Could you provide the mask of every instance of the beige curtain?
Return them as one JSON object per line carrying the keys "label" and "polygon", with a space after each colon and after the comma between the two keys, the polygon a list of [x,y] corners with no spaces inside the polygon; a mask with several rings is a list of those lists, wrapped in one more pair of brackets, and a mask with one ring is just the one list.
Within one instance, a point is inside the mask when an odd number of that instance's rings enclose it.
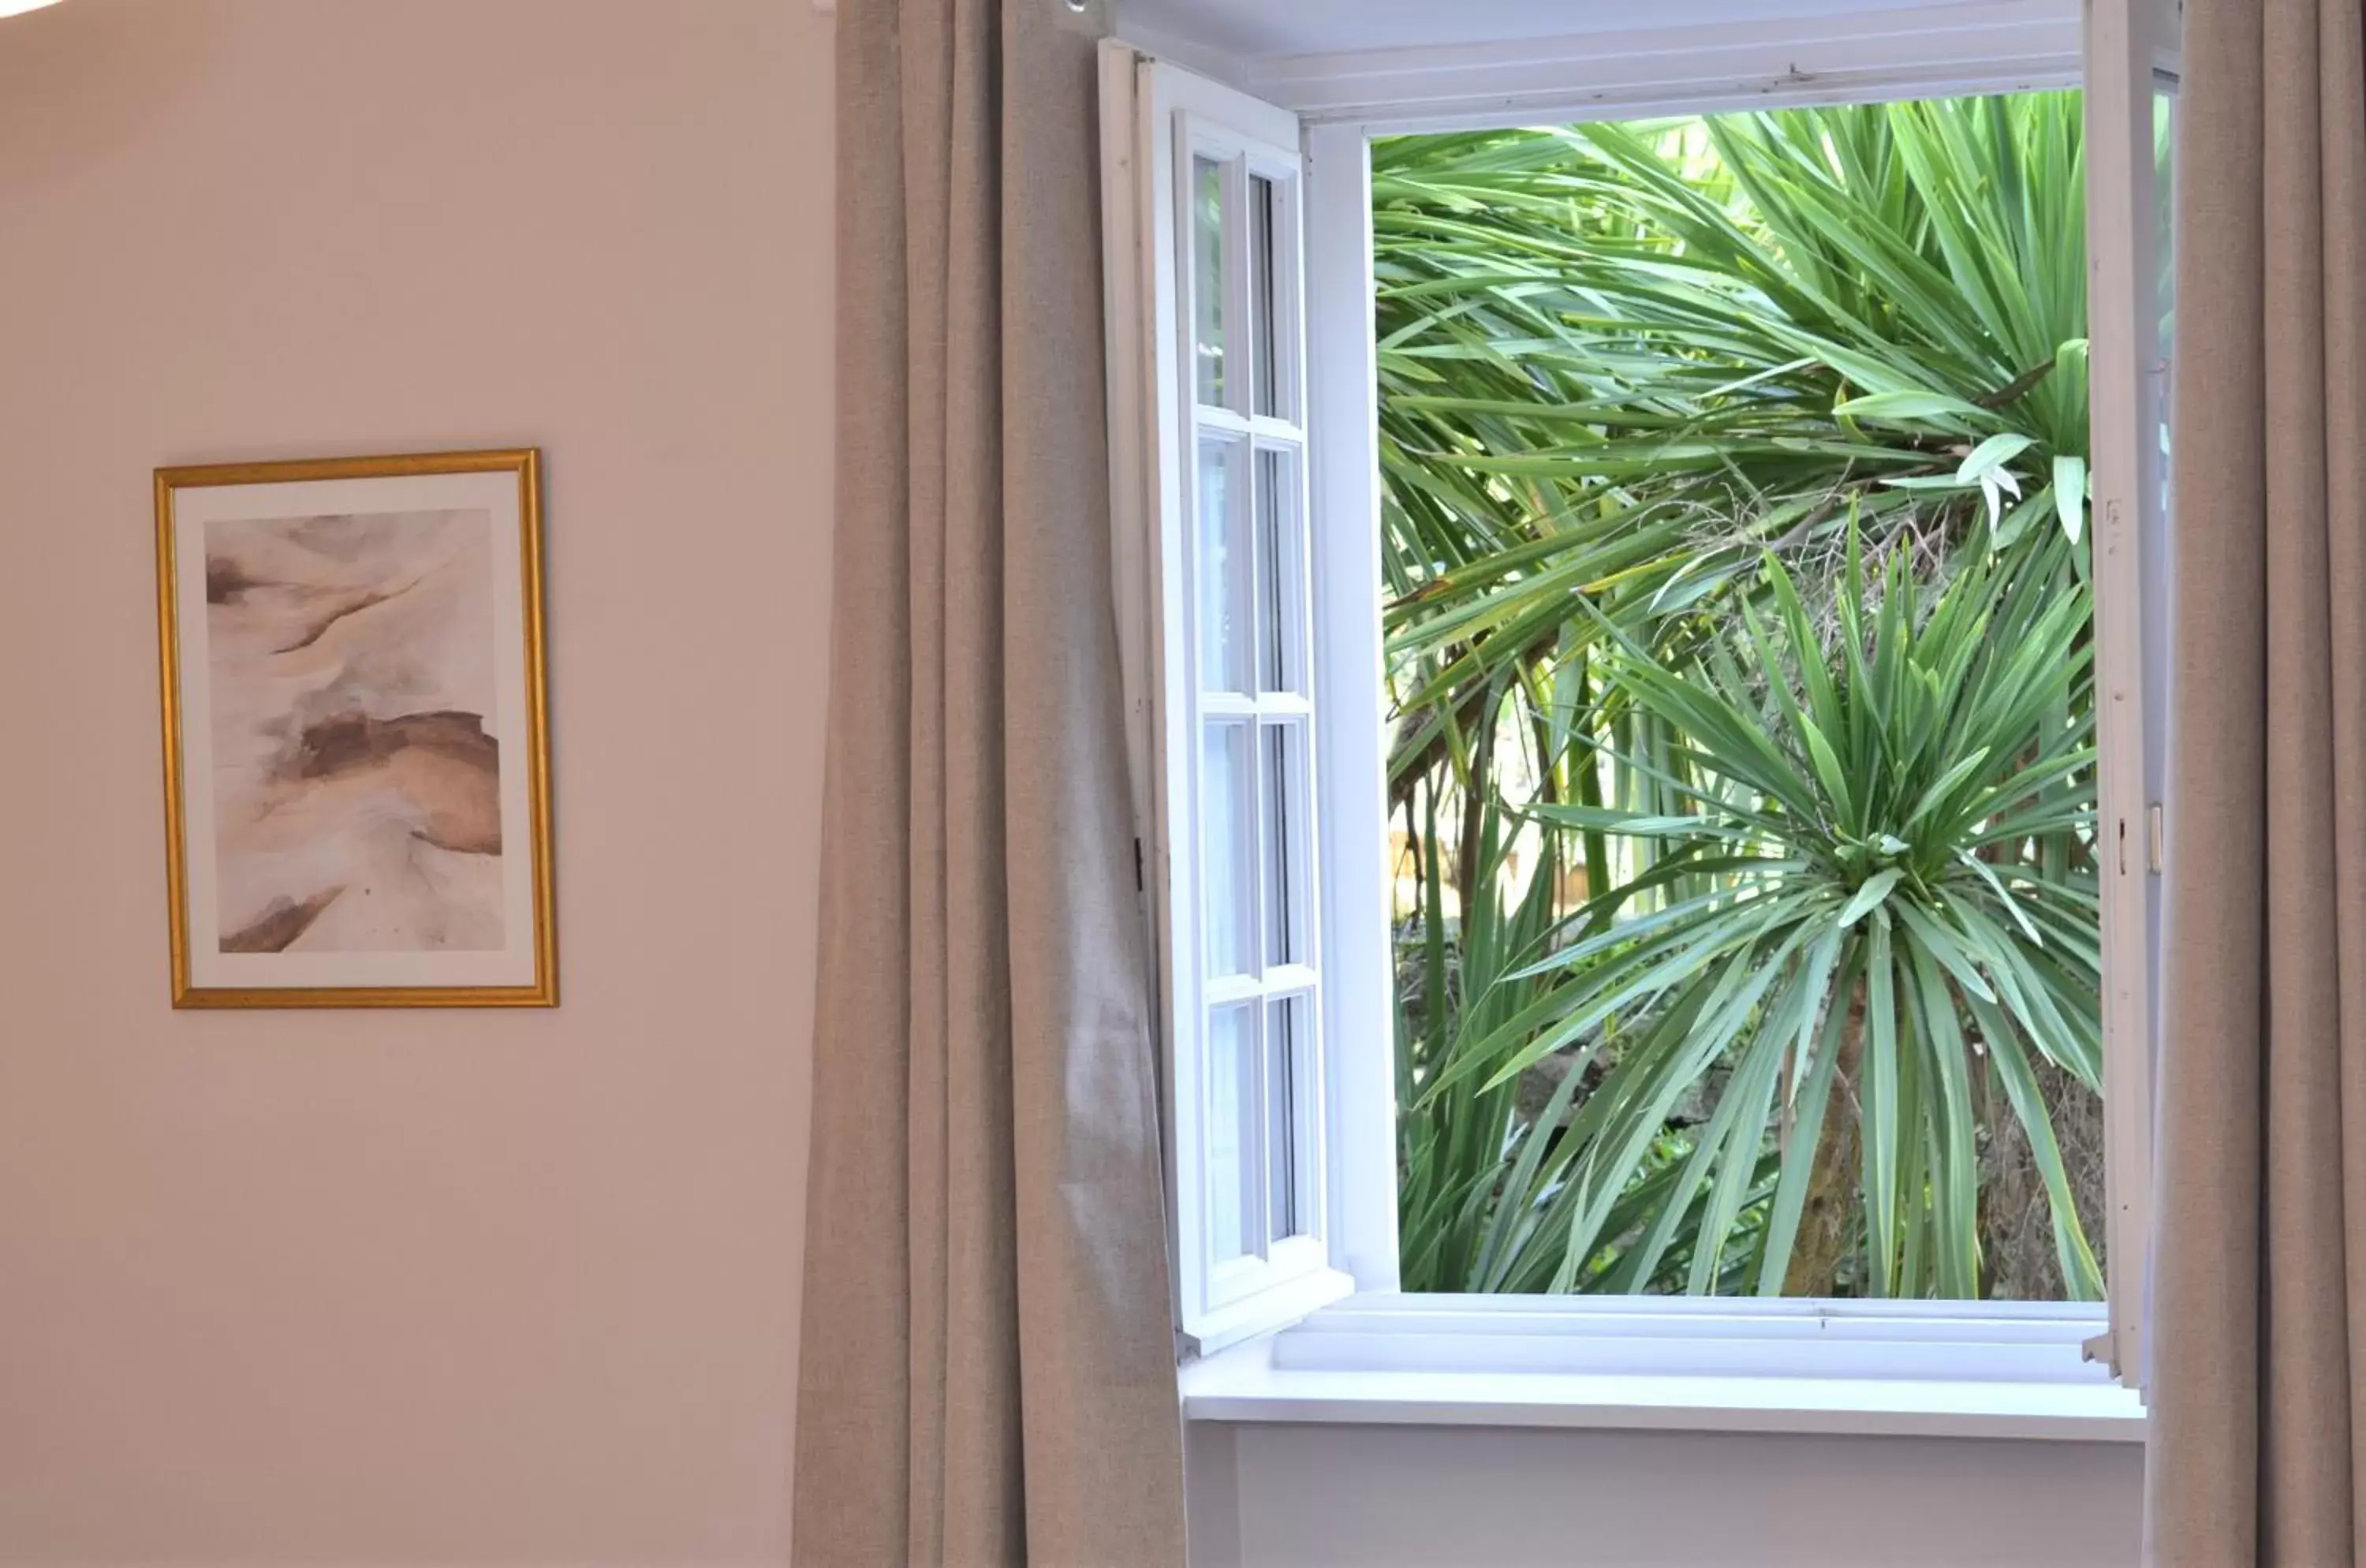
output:
{"label": "beige curtain", "polygon": [[2158,1565],[2348,1565],[2366,1562],[2360,1468],[2366,1452],[2366,107],[2360,0],[2188,0],[2180,153],[2173,768],[2147,1536]]}
{"label": "beige curtain", "polygon": [[1108,535],[1093,37],[1063,0],[840,0],[838,16],[839,433],[832,691],[794,1531],[800,1568],[1015,1563],[1164,1567],[1182,1562],[1181,1464],[1149,1019],[1124,770]]}

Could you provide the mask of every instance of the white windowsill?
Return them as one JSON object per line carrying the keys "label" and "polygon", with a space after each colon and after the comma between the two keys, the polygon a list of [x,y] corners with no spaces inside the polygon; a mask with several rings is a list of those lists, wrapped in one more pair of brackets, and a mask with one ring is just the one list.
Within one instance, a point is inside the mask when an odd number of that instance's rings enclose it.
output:
{"label": "white windowsill", "polygon": [[1444,1299],[1439,1306],[1408,1307],[1409,1298],[1360,1298],[1320,1314],[1300,1327],[1236,1347],[1184,1367],[1180,1382],[1186,1419],[1227,1422],[1642,1429],[2143,1442],[2146,1425],[2139,1398],[2078,1356],[2079,1317],[2043,1310],[1976,1311],[1959,1314],[1823,1303],[1682,1303],[1675,1312],[1639,1314],[1613,1304]]}

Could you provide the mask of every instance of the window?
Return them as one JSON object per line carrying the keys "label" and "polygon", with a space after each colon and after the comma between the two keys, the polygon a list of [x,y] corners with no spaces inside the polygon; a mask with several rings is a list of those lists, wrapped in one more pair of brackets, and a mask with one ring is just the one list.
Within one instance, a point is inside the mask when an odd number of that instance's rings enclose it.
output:
{"label": "window", "polygon": [[1324,755],[1308,508],[1301,164],[1295,118],[1178,71],[1140,66],[1144,118],[1125,130],[1148,206],[1136,253],[1156,329],[1146,333],[1142,411],[1150,428],[1154,514],[1174,523],[1144,540],[1145,592],[1155,593],[1159,635],[1138,651],[1157,699],[1144,705],[1154,731],[1137,750],[1164,805],[1146,837],[1172,1075],[1169,1116],[1177,1146],[1195,1153],[1177,1165],[1173,1201],[1183,1327],[1202,1346],[1218,1345],[1351,1291],[1352,1280],[1330,1264],[1324,1129],[1326,970],[1317,780]]}
{"label": "window", "polygon": [[[2150,377],[2154,267],[2154,42],[2148,12],[2099,4],[2080,62],[2077,30],[1946,7],[1881,35],[1758,28],[1659,35],[1590,64],[1583,51],[1509,50],[1489,65],[1391,63],[1388,72],[1298,59],[1237,73],[1294,111],[1113,45],[1104,56],[1115,488],[1138,795],[1169,1067],[1178,1323],[1203,1353],[1288,1324],[1349,1294],[1390,1314],[1384,1331],[1291,1341],[1322,1364],[1325,1345],[1420,1342],[1399,1286],[1385,751],[1369,152],[1373,136],[1412,130],[1594,120],[1756,103],[1924,97],[2085,83],[2088,89],[2098,708],[2103,710],[2100,825],[2111,1168],[2109,1315],[2042,1314],[2051,1335],[2101,1328],[2097,1348],[2132,1371],[2138,1358],[2151,1023],[2149,806],[2160,797],[2144,715],[2158,710],[2159,628],[2145,607],[2160,588],[2159,377]],[[1604,1316],[1536,1306],[1554,1321]]]}

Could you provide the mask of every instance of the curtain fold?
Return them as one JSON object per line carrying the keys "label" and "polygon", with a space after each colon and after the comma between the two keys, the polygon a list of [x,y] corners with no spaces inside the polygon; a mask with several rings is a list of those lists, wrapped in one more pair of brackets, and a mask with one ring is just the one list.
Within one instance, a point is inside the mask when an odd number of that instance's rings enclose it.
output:
{"label": "curtain fold", "polygon": [[2366,1335],[2366,56],[2356,0],[2188,0],[2179,190],[2171,845],[2169,867],[2146,1539],[2152,1563],[2214,1568],[2252,1562],[2324,1567],[2366,1562],[2360,1495]]}
{"label": "curtain fold", "polygon": [[1109,561],[1094,38],[1060,0],[841,0],[838,20],[839,435],[832,676],[794,1526],[800,1568],[943,1563],[1181,1564],[1181,1460],[1146,974],[1136,901]]}

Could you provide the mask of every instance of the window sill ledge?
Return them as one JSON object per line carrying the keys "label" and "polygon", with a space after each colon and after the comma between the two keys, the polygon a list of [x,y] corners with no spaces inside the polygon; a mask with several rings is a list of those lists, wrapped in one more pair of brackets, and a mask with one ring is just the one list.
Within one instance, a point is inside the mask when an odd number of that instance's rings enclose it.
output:
{"label": "window sill ledge", "polygon": [[1797,1376],[1702,1376],[1606,1373],[1311,1370],[1276,1367],[1268,1339],[1243,1345],[1183,1368],[1180,1383],[1186,1419],[1213,1422],[1632,1429],[1998,1438],[2142,1443],[2146,1415],[2135,1394],[2114,1384]]}

